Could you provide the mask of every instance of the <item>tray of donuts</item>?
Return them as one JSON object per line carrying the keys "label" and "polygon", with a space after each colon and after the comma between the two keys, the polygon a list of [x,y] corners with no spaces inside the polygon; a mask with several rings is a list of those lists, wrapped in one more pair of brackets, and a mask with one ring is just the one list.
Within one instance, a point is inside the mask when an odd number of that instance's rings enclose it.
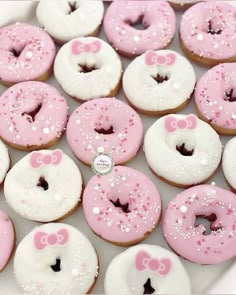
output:
{"label": "tray of donuts", "polygon": [[236,3],[232,1],[200,1],[190,0],[152,1],[43,0],[39,1],[0,1],[0,244],[0,294],[191,294],[236,294],[236,288],[233,283],[236,272],[236,181],[235,177],[236,165],[236,104]]}

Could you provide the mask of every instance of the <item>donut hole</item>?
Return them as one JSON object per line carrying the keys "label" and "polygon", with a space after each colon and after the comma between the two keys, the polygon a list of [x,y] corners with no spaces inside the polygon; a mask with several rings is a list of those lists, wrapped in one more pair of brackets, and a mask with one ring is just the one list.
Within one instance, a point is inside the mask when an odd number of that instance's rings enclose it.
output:
{"label": "donut hole", "polygon": [[169,71],[167,71],[166,67],[160,66],[158,66],[158,72],[151,75],[152,79],[153,79],[159,84],[160,84],[164,83],[170,79],[170,75]]}
{"label": "donut hole", "polygon": [[100,70],[98,69],[100,68],[95,65],[82,64],[78,64],[79,68],[79,72],[82,73],[86,73],[84,74],[92,72],[96,70]]}
{"label": "donut hole", "polygon": [[109,201],[113,204],[115,208],[119,208],[122,212],[126,213],[130,213],[131,211],[129,209],[129,203],[121,203],[119,198],[115,200],[115,201],[111,199]]}
{"label": "donut hole", "polygon": [[75,1],[71,1],[73,2],[69,1],[68,3],[69,9],[68,13],[66,13],[70,15],[71,14],[78,9],[77,2]]}
{"label": "donut hole", "polygon": [[137,30],[146,30],[149,26],[149,24],[144,21],[144,15],[139,15],[141,16],[138,16],[136,20],[133,21],[129,20],[125,20],[125,23]]}
{"label": "donut hole", "polygon": [[152,294],[156,291],[155,290],[152,286],[151,284],[151,280],[149,277],[143,286],[144,290],[143,294]]}
{"label": "donut hole", "polygon": [[211,215],[196,215],[195,224],[194,222],[194,227],[198,227],[200,224],[204,225],[205,229],[206,230],[202,233],[205,235],[210,235],[211,233],[221,229],[223,228],[220,226],[216,226],[211,223],[215,222],[217,219],[217,215],[214,213],[209,214]]}
{"label": "donut hole", "polygon": [[41,176],[38,181],[37,186],[40,187],[45,191],[47,191],[49,189],[49,185],[45,178],[42,176]]}
{"label": "donut hole", "polygon": [[103,128],[96,128],[94,129],[96,133],[97,132],[98,134],[109,135],[114,134],[115,132],[113,128],[113,126],[111,126],[107,129]]}
{"label": "donut hole", "polygon": [[208,26],[207,33],[213,35],[220,35],[222,32],[222,28],[219,28],[219,24],[217,24],[217,22],[212,23],[214,22],[211,20],[208,21]]}
{"label": "donut hole", "polygon": [[235,102],[236,100],[236,95],[234,95],[234,89],[232,88],[228,91],[226,91],[225,90],[223,99],[226,101],[231,102]]}
{"label": "donut hole", "polygon": [[169,80],[169,77],[168,76],[164,76],[163,74],[163,76],[159,74],[155,75],[157,76],[152,76],[153,79],[159,84]]}
{"label": "donut hole", "polygon": [[61,271],[61,260],[62,259],[58,258],[56,259],[56,263],[51,265],[50,266],[53,271],[56,272],[56,273]]}
{"label": "donut hole", "polygon": [[35,118],[37,114],[38,114],[42,107],[42,104],[41,103],[39,104],[31,111],[22,113],[21,115],[27,119],[25,120],[27,120],[31,123],[35,121]]}
{"label": "donut hole", "polygon": [[20,53],[24,50],[23,49],[21,50],[17,50],[13,48],[11,50],[10,48],[10,52],[14,55],[13,56],[17,58],[22,54]]}
{"label": "donut hole", "polygon": [[185,143],[183,143],[179,145],[176,145],[176,149],[181,155],[186,156],[192,156],[194,152],[194,149],[189,149],[187,148]]}

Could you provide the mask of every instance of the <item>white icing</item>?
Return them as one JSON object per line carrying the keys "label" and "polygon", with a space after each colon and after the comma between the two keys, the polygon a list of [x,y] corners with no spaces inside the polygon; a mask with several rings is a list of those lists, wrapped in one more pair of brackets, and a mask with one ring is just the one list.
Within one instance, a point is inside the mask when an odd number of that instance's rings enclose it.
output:
{"label": "white icing", "polygon": [[[176,255],[165,249],[158,246],[144,244],[142,245],[134,246],[123,252],[114,258],[111,262],[106,272],[104,286],[106,295],[128,295],[143,294],[144,290],[143,286],[146,282],[148,278],[150,278],[152,287],[156,290],[153,294],[191,294],[191,285],[190,280],[180,260]],[[154,258],[159,259],[168,258],[171,262],[172,266],[170,271],[167,275],[163,276],[155,272],[149,270],[139,271],[135,268],[135,256],[141,251],[145,251]]]}
{"label": "white icing", "polygon": [[[209,177],[210,177],[217,168],[221,160],[222,146],[218,135],[211,126],[199,119],[197,119],[197,126],[193,129],[178,129],[173,132],[168,132],[165,127],[165,121],[168,116],[177,119],[187,119],[186,115],[179,114],[165,116],[156,121],[146,132],[144,143],[144,148],[147,161],[152,170],[158,175],[173,183],[187,186],[204,182]],[[182,146],[183,142],[188,150],[194,149],[194,152],[192,156],[182,156],[176,149],[177,144]],[[207,161],[208,165],[205,165],[205,161]]]}
{"label": "white icing", "polygon": [[[93,285],[95,278],[98,274],[98,260],[96,252],[89,240],[79,231],[70,225],[59,223],[50,223],[36,228],[27,235],[20,243],[16,251],[14,262],[14,272],[17,280],[26,294],[42,295],[49,294],[86,294],[92,285]],[[34,240],[35,234],[38,232],[43,232],[47,234],[56,234],[60,229],[65,229],[68,233],[68,240],[65,244],[61,245],[46,246],[44,249],[39,250],[35,247]],[[61,272],[54,272],[51,267],[59,257],[61,260]]]}
{"label": "white icing", "polygon": [[236,189],[236,136],[229,141],[227,143],[225,146],[222,161],[222,167],[224,175],[229,184],[235,189]]}
{"label": "white icing", "polygon": [[[123,88],[126,96],[133,106],[144,111],[157,112],[174,109],[178,107],[191,97],[196,82],[196,78],[194,70],[192,66],[186,58],[176,52],[169,50],[162,50],[158,51],[154,51],[159,55],[164,56],[168,54],[175,54],[176,59],[173,65],[147,65],[145,62],[146,53],[134,59],[125,70],[123,78]],[[159,83],[153,79],[157,74],[165,76],[168,76],[169,80],[162,83]]]}
{"label": "white icing", "polygon": [[[94,33],[98,29],[101,24],[103,18],[104,10],[103,1],[77,0],[78,1],[70,0],[72,1],[64,0],[41,0],[37,8],[37,17],[39,22],[51,36],[60,41],[66,42],[74,38],[78,37],[87,36]],[[75,2],[77,9],[69,14],[70,10],[69,1],[72,6]]]}
{"label": "white icing", "polygon": [[[113,48],[107,43],[100,39],[92,37],[85,37],[72,40],[61,47],[56,57],[54,67],[54,73],[56,78],[63,88],[70,96],[83,100],[89,100],[91,99],[109,96],[111,92],[116,88],[121,78],[122,72],[122,65],[119,57]],[[84,52],[76,55],[72,53],[72,45],[75,40],[85,44],[97,41],[101,43],[101,49],[95,53],[87,52],[89,53]],[[78,64],[91,66],[95,66],[99,69],[88,73],[81,73]]]}
{"label": "white icing", "polygon": [[[81,173],[78,167],[69,156],[68,156],[62,152],[62,158],[60,163],[56,165],[42,165],[37,168],[33,168],[30,161],[32,154],[37,152],[30,153],[13,166],[13,168],[8,173],[4,183],[4,194],[9,205],[21,216],[28,219],[41,222],[48,222],[56,220],[62,217],[71,211],[81,201],[80,197],[82,192],[82,188],[83,182]],[[41,187],[37,186],[40,177],[44,177],[49,186],[47,191]],[[40,150],[39,153],[50,156],[51,150]]]}
{"label": "white icing", "polygon": [[5,146],[1,140],[0,141],[0,184],[2,183],[5,177],[7,172],[10,167],[10,159],[7,147]]}

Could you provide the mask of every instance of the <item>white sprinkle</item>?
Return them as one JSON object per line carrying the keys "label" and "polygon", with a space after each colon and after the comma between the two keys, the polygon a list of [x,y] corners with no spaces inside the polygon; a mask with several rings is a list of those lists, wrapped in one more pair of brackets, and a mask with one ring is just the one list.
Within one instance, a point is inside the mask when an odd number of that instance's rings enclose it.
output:
{"label": "white sprinkle", "polygon": [[93,210],[92,210],[95,215],[99,214],[100,213],[100,209],[98,207],[94,207]]}
{"label": "white sprinkle", "polygon": [[215,182],[211,182],[211,185],[215,186],[217,184]]}
{"label": "white sprinkle", "polygon": [[202,34],[198,34],[197,37],[198,40],[200,41],[204,39],[203,35]]}
{"label": "white sprinkle", "polygon": [[60,201],[61,200],[61,196],[59,194],[55,194],[54,197],[54,198],[56,201]]}
{"label": "white sprinkle", "polygon": [[44,127],[43,130],[44,135],[45,134],[49,134],[50,133],[50,129],[48,127]]}
{"label": "white sprinkle", "polygon": [[9,129],[10,132],[13,132],[14,128],[13,130],[13,126],[10,126]]}
{"label": "white sprinkle", "polygon": [[36,131],[37,130],[36,126],[32,126],[32,131]]}
{"label": "white sprinkle", "polygon": [[126,177],[124,176],[121,178],[124,182],[126,179]]}
{"label": "white sprinkle", "polygon": [[104,152],[104,148],[103,147],[99,147],[98,146],[97,151],[100,153]]}
{"label": "white sprinkle", "polygon": [[130,229],[129,228],[125,228],[125,232],[128,232],[126,233],[130,232]]}
{"label": "white sprinkle", "polygon": [[73,269],[72,272],[72,276],[77,277],[79,274],[79,270],[77,269]]}
{"label": "white sprinkle", "polygon": [[109,222],[107,224],[108,227],[112,226],[112,224],[113,223]]}
{"label": "white sprinkle", "polygon": [[186,213],[188,210],[189,209],[185,206],[181,206],[180,209],[180,210],[182,213]]}
{"label": "white sprinkle", "polygon": [[206,166],[208,163],[209,162],[205,159],[201,159],[200,163],[202,164],[200,165]]}
{"label": "white sprinkle", "polygon": [[110,183],[110,186],[113,187],[116,185],[114,183]]}
{"label": "white sprinkle", "polygon": [[182,219],[179,219],[178,222],[178,224],[182,225],[183,222]]}
{"label": "white sprinkle", "polygon": [[133,38],[134,42],[138,43],[140,39],[136,34]]}
{"label": "white sprinkle", "polygon": [[80,124],[80,120],[76,120],[76,124]]}
{"label": "white sprinkle", "polygon": [[33,55],[32,51],[27,51],[26,54],[26,58],[30,60],[33,56]]}
{"label": "white sprinkle", "polygon": [[232,114],[232,119],[236,119],[236,114]]}

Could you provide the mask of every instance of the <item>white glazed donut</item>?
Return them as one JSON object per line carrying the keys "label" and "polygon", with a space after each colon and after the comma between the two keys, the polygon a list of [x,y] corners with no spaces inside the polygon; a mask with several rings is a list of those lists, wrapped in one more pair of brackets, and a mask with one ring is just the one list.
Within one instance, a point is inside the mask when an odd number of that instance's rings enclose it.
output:
{"label": "white glazed donut", "polygon": [[10,166],[10,159],[7,147],[5,146],[1,140],[0,141],[0,185],[3,182],[8,170],[9,170]]}
{"label": "white glazed donut", "polygon": [[222,167],[224,175],[232,190],[236,191],[236,136],[226,143],[223,154],[222,163]]}
{"label": "white glazed donut", "polygon": [[144,142],[144,148],[147,161],[153,172],[161,178],[171,184],[182,187],[187,187],[207,181],[211,177],[218,167],[221,160],[222,148],[221,142],[218,135],[210,125],[199,119],[194,115],[187,115],[178,114],[174,115],[168,115],[161,118],[154,123],[146,132]]}
{"label": "white glazed donut", "polygon": [[4,183],[4,192],[7,202],[18,214],[25,218],[40,222],[48,222],[61,219],[66,216],[77,208],[81,201],[81,196],[83,184],[82,176],[80,170],[70,157],[63,153],[60,149],[55,150],[43,150],[32,152],[27,155],[16,164],[13,167],[8,173]]}
{"label": "white glazed donut", "polygon": [[106,295],[122,295],[145,294],[191,294],[191,282],[178,256],[167,250],[158,246],[144,244],[132,247],[115,257],[111,262],[106,272],[104,286]]}
{"label": "white glazed donut", "polygon": [[98,274],[98,258],[95,249],[87,238],[79,231],[75,228],[69,225],[61,223],[50,223],[36,228],[29,233],[20,243],[16,251],[14,262],[14,271],[17,281],[24,291],[24,294],[35,294],[40,295],[51,294],[85,294],[90,292],[96,282]]}
{"label": "white glazed donut", "polygon": [[159,51],[148,51],[144,54],[138,57],[130,63],[125,72],[123,78],[123,89],[128,100],[133,107],[146,114],[163,115],[172,112],[179,111],[189,100],[193,92],[196,81],[194,69],[187,59],[176,52],[169,50],[161,50]]}
{"label": "white glazed donut", "polygon": [[66,92],[71,96],[77,99],[84,101],[96,98],[105,97],[110,97],[115,96],[119,88],[122,72],[122,65],[119,56],[111,46],[102,40],[94,37],[85,37],[83,38],[74,39],[61,47],[56,57],[54,67],[54,73],[57,80],[64,90]]}
{"label": "white glazed donut", "polygon": [[65,42],[77,37],[81,37],[91,35],[96,35],[99,29],[102,22],[104,11],[103,1],[77,0],[78,1],[73,0],[67,1],[69,0],[41,0],[37,8],[37,17],[39,22],[52,37],[60,43]]}

